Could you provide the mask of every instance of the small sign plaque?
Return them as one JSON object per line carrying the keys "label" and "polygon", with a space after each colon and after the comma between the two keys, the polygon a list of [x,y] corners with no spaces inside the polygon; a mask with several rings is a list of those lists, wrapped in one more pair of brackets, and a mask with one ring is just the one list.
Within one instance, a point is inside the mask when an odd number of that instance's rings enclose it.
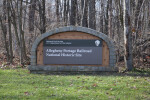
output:
{"label": "small sign plaque", "polygon": [[102,40],[56,40],[53,39],[49,40],[44,40],[43,57],[44,57],[43,60],[44,64],[78,64],[85,65],[83,64],[94,65],[101,65],[102,63]]}

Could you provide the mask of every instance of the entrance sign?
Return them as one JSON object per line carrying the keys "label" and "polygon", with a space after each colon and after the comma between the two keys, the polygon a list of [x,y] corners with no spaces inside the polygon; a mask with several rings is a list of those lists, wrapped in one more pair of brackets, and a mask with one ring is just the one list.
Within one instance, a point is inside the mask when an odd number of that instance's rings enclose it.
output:
{"label": "entrance sign", "polygon": [[40,35],[35,41],[32,46],[31,53],[31,59],[30,64],[28,67],[31,73],[54,73],[65,72],[63,73],[70,72],[93,72],[108,71],[117,71],[116,64],[116,53],[114,43],[108,36],[103,33],[97,31],[89,28],[74,26],[66,26],[68,27],[57,28],[45,33]]}
{"label": "entrance sign", "polygon": [[102,63],[102,40],[55,40],[51,39],[53,40],[44,40],[43,54],[44,56],[43,60],[44,64],[76,64],[97,65],[101,65]]}

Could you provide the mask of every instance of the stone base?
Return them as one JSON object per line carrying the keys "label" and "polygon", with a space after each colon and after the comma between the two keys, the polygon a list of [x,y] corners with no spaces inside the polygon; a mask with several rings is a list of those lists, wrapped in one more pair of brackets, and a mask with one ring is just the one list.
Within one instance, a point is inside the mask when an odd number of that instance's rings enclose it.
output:
{"label": "stone base", "polygon": [[45,65],[41,66],[43,65],[38,66],[40,65],[35,66],[31,65],[27,67],[29,68],[27,69],[29,69],[31,73],[46,74],[56,73],[60,74],[58,73],[92,73],[107,72],[117,72],[118,70],[118,68],[116,67],[105,67],[91,66],[61,66],[47,65]]}

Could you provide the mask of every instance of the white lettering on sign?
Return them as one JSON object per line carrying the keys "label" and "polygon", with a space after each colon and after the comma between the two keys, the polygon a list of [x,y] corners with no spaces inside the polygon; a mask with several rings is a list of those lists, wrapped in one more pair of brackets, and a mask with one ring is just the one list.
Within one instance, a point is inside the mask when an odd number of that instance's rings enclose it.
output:
{"label": "white lettering on sign", "polygon": [[43,47],[43,63],[46,64],[94,64],[99,65],[97,64],[102,64],[102,40],[57,40],[53,39],[51,40],[44,40]]}
{"label": "white lettering on sign", "polygon": [[67,52],[70,53],[68,52],[74,53],[77,51],[75,50],[71,50],[63,49],[63,52]]}
{"label": "white lettering on sign", "polygon": [[84,53],[91,53],[92,51],[92,49],[87,50],[83,49],[77,49],[77,52]]}
{"label": "white lettering on sign", "polygon": [[46,53],[46,56],[60,56],[60,52],[59,54],[54,54]]}
{"label": "white lettering on sign", "polygon": [[47,49],[46,52],[52,52],[53,53],[62,52],[62,50],[56,50],[58,49],[51,50],[53,49]]}
{"label": "white lettering on sign", "polygon": [[75,50],[71,49],[61,49],[63,50],[59,49],[47,49],[46,52],[46,56],[51,56],[56,57],[60,56],[67,57],[82,57],[82,53],[92,53],[92,49],[73,49]]}

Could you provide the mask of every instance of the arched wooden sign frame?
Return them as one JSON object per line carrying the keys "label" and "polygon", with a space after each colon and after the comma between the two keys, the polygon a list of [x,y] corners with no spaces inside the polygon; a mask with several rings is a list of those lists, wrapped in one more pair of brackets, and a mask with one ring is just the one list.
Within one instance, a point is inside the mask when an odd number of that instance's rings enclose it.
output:
{"label": "arched wooden sign frame", "polygon": [[[67,71],[71,72],[73,71],[78,72],[83,71],[90,72],[107,71],[117,71],[117,68],[115,67],[116,63],[116,55],[113,41],[104,34],[96,31],[95,30],[83,27],[71,26],[67,27],[57,28],[53,30],[52,30],[41,35],[36,39],[32,46],[31,53],[31,62],[28,68],[31,72],[36,73],[41,73],[58,72]],[[63,34],[63,38],[68,39],[71,37],[67,36],[69,37],[64,37],[65,33],[68,35],[69,34],[75,35],[76,33],[81,34],[82,34],[84,38],[82,39],[85,39],[87,34],[87,39],[88,37],[88,35],[95,37],[93,38],[98,38],[103,40],[106,45],[108,50],[107,51],[109,52],[103,52],[103,55],[107,54],[108,56],[106,60],[105,58],[104,61],[107,60],[108,63],[106,64],[102,64],[101,66],[89,65],[45,65],[41,62],[38,61],[41,61],[37,59],[42,59],[43,55],[42,57],[38,57],[38,52],[39,52],[38,48],[42,45],[42,41],[46,38],[50,37],[50,39],[52,39],[56,37],[55,35],[57,35],[57,39],[58,38],[61,36],[58,34]],[[105,51],[107,50],[102,50]],[[74,35],[73,37],[75,37]],[[40,55],[42,55],[41,53]]]}

